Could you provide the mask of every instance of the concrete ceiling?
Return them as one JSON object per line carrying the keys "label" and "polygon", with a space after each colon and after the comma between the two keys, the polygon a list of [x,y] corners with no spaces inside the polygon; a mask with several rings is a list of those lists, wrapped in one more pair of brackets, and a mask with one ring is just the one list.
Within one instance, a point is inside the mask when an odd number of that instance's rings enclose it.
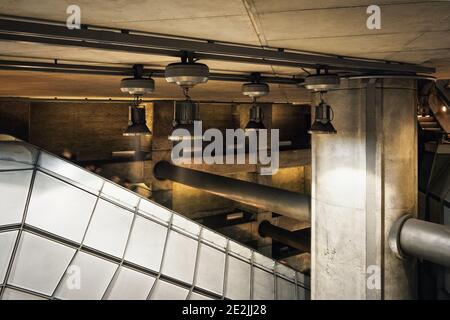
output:
{"label": "concrete ceiling", "polygon": [[[188,1],[178,0],[115,0],[79,0],[75,3],[81,7],[82,23],[92,25],[206,39],[334,54],[366,58],[383,59],[429,65],[437,67],[436,77],[450,79],[450,1],[380,0],[375,2],[381,7],[381,30],[370,30],[366,28],[366,7],[374,2],[370,0],[318,0],[314,1],[294,0],[192,0]],[[170,57],[58,46],[13,42],[0,42],[0,59],[31,58],[47,60],[57,59],[67,62],[83,62],[126,65],[141,63],[150,66],[162,67],[176,59]],[[74,2],[67,0],[1,0],[0,5],[0,14],[28,17],[58,21],[66,21],[66,7]],[[204,60],[212,70],[218,72],[259,72],[278,75],[290,75],[305,74],[301,69]],[[222,85],[217,92],[211,83],[203,87],[205,94],[211,94],[210,100],[223,100]],[[2,80],[15,73],[1,71],[0,76]],[[237,85],[223,83],[223,88],[240,89]],[[58,81],[58,76],[52,74],[47,81]],[[86,77],[95,88],[99,83]],[[169,95],[176,95],[176,88],[171,88]],[[88,94],[84,92],[78,92],[79,97]],[[233,93],[237,99],[239,90]],[[49,91],[49,97],[57,93]],[[16,81],[23,81],[15,76]]]}

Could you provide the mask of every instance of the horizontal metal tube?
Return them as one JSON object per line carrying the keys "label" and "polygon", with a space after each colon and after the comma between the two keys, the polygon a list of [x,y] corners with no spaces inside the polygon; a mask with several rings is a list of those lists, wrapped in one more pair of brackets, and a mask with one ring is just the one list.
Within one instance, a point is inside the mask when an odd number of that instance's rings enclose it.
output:
{"label": "horizontal metal tube", "polygon": [[274,225],[268,221],[264,220],[259,224],[258,231],[261,237],[269,237],[275,240],[291,247],[299,250],[304,253],[310,252],[311,236],[310,228],[306,228],[298,231],[290,231]]}
{"label": "horizontal metal tube", "polygon": [[401,251],[408,256],[412,256],[432,262],[443,266],[450,267],[450,226],[442,225],[412,218],[405,221],[401,227],[399,237],[399,243]]}
{"label": "horizontal metal tube", "polygon": [[154,166],[154,175],[159,179],[167,179],[199,189],[239,202],[245,203],[260,208],[296,219],[304,221],[310,221],[310,196],[272,187],[226,177],[181,167],[175,166],[166,161],[161,161]]}
{"label": "horizontal metal tube", "polygon": [[[0,70],[17,70],[43,72],[51,72],[73,74],[105,75],[118,76],[131,76],[134,71],[130,68],[105,66],[95,65],[97,66],[78,64],[52,63],[28,61],[22,61],[0,60]],[[247,82],[251,80],[248,75],[236,74],[217,73],[211,72],[208,79],[213,80],[235,82]],[[301,79],[295,79],[287,77],[274,77],[266,76],[260,79],[267,83],[293,85],[296,86],[304,81]],[[165,78],[164,70],[160,69],[144,69],[144,75],[151,76],[154,78]]]}

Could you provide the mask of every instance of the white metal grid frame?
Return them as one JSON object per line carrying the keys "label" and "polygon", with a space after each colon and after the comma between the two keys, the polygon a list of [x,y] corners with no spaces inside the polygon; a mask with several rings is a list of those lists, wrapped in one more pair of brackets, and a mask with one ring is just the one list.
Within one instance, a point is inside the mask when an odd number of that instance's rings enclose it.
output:
{"label": "white metal grid frame", "polygon": [[[175,299],[232,299],[235,288],[227,287],[227,283],[240,286],[239,291],[250,293],[244,299],[256,299],[263,297],[277,299],[309,299],[309,277],[283,265],[151,201],[77,166],[26,143],[24,142],[0,142],[0,197],[9,189],[18,187],[10,185],[11,177],[26,172],[31,177],[19,186],[27,194],[15,193],[26,202],[21,203],[16,196],[2,198],[0,204],[0,299],[156,299],[160,298]],[[70,214],[66,226],[61,226],[63,219],[58,219],[58,226],[52,225],[53,220],[37,223],[36,214],[50,210],[51,203],[41,201],[39,205],[44,208],[34,209],[31,224],[27,218],[33,196],[38,193],[36,181],[37,175],[49,178],[46,188],[51,197],[58,197],[61,183],[74,190],[74,194],[80,194],[80,190],[96,200],[92,206],[73,203],[68,200],[70,205],[80,205],[81,210],[89,210],[89,218],[82,228],[82,238],[77,241],[73,230],[66,232],[66,228],[81,228],[79,224],[70,224]],[[155,241],[158,246],[162,244],[162,248],[149,255],[160,261],[149,263],[130,261],[127,254],[131,248],[137,219],[155,227],[167,229],[165,233],[160,233]],[[19,269],[28,268],[30,275],[25,280],[13,282],[18,276],[17,260],[25,241],[35,236],[55,247],[54,252],[65,256],[70,253],[70,262],[59,261],[57,256],[46,256],[46,251],[38,252],[43,261],[30,261]],[[224,261],[213,266],[222,279],[212,290],[198,270],[205,270],[201,257],[207,250]],[[66,288],[71,274],[71,267],[82,257],[90,261],[89,266],[81,269],[81,286],[72,293]],[[230,270],[230,259],[250,269],[249,281],[235,281],[228,276],[236,270]],[[93,227],[94,218],[97,223],[96,236],[108,235],[112,242],[124,249],[110,250],[104,246],[108,239],[91,239],[88,246],[85,237]],[[262,271],[274,278],[270,293],[257,291],[265,287],[256,282],[255,269],[259,275]],[[100,203],[108,203],[118,216],[116,223],[101,218],[98,209]],[[35,275],[39,276],[39,272],[52,277],[58,276],[56,284],[41,290],[39,279],[27,280]],[[2,215],[13,207],[22,210],[21,219],[2,221]],[[191,271],[186,275],[186,263],[181,263],[178,250],[190,252],[184,259],[190,259]],[[128,291],[121,281],[127,281],[135,286],[135,292]],[[105,280],[95,276],[103,264]],[[112,238],[119,227],[122,239]],[[175,248],[169,244],[175,237],[177,241]],[[48,274],[52,268],[58,269],[56,274]],[[28,280],[32,285],[21,285]],[[146,248],[133,248],[138,252]],[[32,248],[37,244],[26,244]],[[119,214],[128,215],[125,219]],[[167,290],[161,294],[162,287]]]}

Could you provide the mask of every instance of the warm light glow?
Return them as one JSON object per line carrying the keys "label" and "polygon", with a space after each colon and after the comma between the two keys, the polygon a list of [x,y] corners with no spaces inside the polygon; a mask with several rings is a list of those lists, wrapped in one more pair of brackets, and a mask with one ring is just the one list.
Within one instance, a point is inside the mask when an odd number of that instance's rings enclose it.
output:
{"label": "warm light glow", "polygon": [[243,219],[244,215],[243,212],[238,212],[236,213],[232,213],[227,215],[226,218],[228,221],[233,220]]}
{"label": "warm light glow", "polygon": [[441,108],[442,113],[443,112],[447,112],[448,109],[447,106],[443,105]]}
{"label": "warm light glow", "polygon": [[175,142],[181,141],[186,138],[183,137],[181,136],[170,135],[169,137],[168,135],[168,140]]}
{"label": "warm light glow", "polygon": [[200,136],[182,135],[176,135],[172,134],[168,136],[168,140],[172,141],[173,142],[177,142],[185,140],[192,140],[190,141],[197,140],[201,140],[204,138]]}

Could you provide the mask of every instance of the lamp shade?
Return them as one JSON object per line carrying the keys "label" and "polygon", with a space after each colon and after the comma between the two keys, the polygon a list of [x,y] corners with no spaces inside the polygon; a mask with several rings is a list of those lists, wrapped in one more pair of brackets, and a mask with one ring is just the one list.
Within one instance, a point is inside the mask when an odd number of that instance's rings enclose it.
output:
{"label": "lamp shade", "polygon": [[331,107],[322,101],[315,109],[315,120],[308,132],[311,134],[336,134],[337,132],[331,122],[334,116]]}
{"label": "lamp shade", "polygon": [[[174,141],[189,140],[193,140],[198,138],[202,139],[202,137],[195,137],[194,130],[194,122],[199,120],[199,105],[191,100],[185,100],[176,102],[175,107],[174,119],[173,123],[174,123],[172,134],[168,138],[169,140]],[[174,131],[178,129],[184,129],[188,131],[190,135],[184,135],[174,134]]]}
{"label": "lamp shade", "polygon": [[251,107],[250,112],[250,119],[245,128],[246,131],[255,130],[266,129],[263,122],[263,113],[261,107],[255,105]]}
{"label": "lamp shade", "polygon": [[140,135],[147,136],[152,134],[146,123],[146,115],[145,108],[136,106],[131,106],[130,111],[131,115],[129,124],[123,134],[125,136],[142,136]]}

